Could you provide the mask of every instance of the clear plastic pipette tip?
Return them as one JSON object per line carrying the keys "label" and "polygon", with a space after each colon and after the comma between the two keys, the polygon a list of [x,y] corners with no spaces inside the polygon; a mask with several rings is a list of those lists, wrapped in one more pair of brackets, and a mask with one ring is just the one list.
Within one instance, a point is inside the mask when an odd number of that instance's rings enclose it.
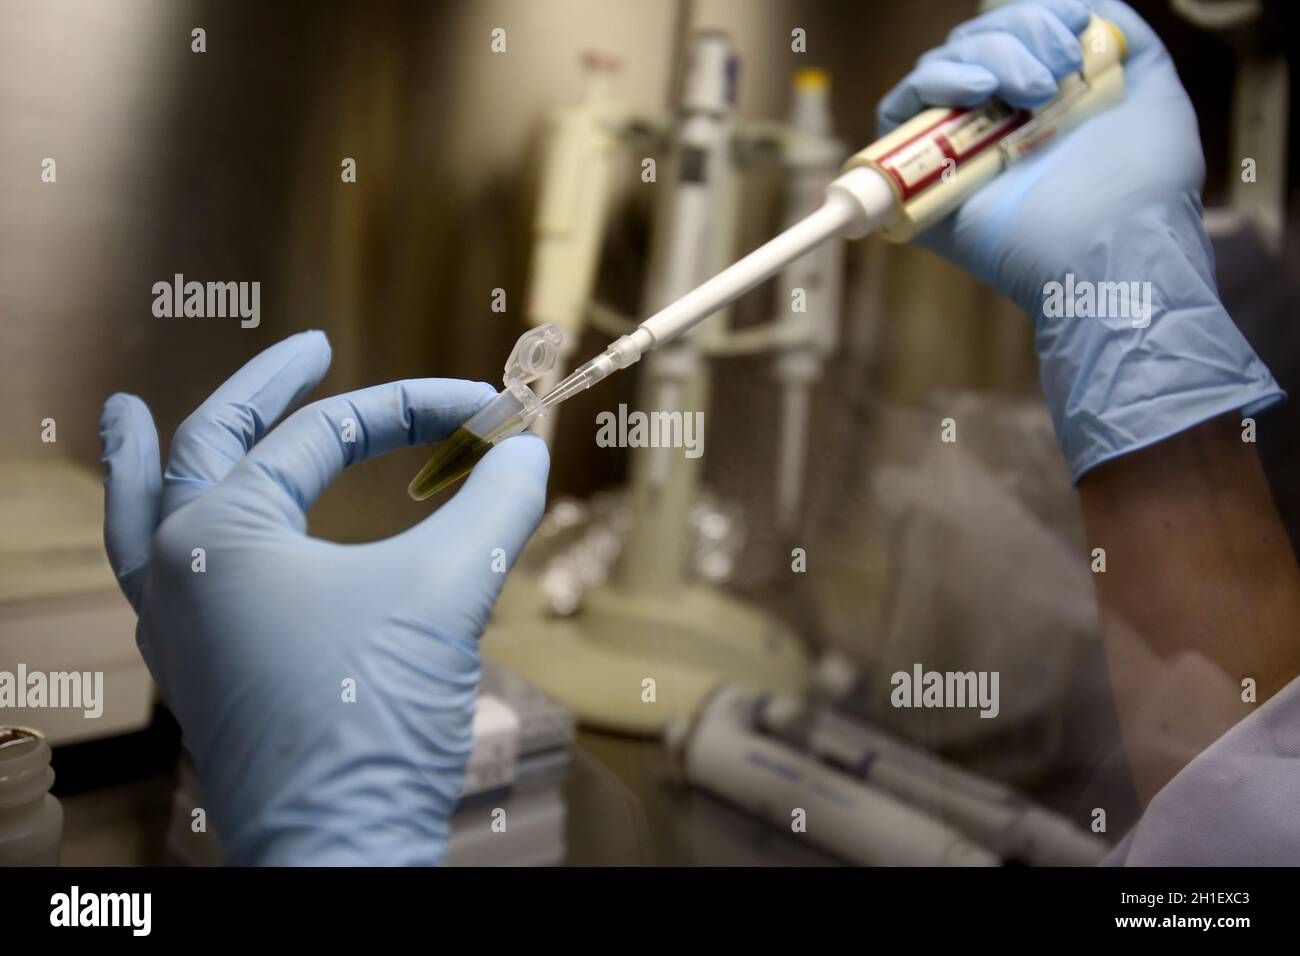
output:
{"label": "clear plastic pipette tip", "polygon": [[560,382],[540,400],[543,408],[549,410],[576,394],[587,389],[605,376],[591,375],[593,360],[580,367]]}
{"label": "clear plastic pipette tip", "polygon": [[654,341],[651,333],[639,330],[616,340],[603,352],[582,365],[541,398],[542,410],[549,410],[576,394],[589,388],[618,369],[627,367],[639,360],[648,343],[652,345]]}

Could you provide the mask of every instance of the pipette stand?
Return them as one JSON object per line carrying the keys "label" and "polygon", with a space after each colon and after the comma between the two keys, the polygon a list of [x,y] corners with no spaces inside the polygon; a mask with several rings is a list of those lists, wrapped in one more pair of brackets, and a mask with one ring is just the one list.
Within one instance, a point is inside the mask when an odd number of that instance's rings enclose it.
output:
{"label": "pipette stand", "polygon": [[[794,693],[804,688],[810,667],[799,636],[777,617],[691,577],[689,514],[698,494],[701,459],[688,458],[682,448],[631,448],[632,520],[621,563],[610,583],[586,592],[580,613],[570,618],[554,618],[536,584],[524,574],[512,574],[483,641],[484,653],[538,684],[565,703],[588,725],[634,734],[657,735],[673,720],[691,715],[710,691],[723,682]],[[734,55],[727,37],[708,32],[695,38],[694,55],[666,155],[660,162],[659,194],[646,288],[646,315],[695,287],[733,260],[738,209],[735,161]],[[639,409],[704,413],[706,429],[710,424],[708,348],[726,329],[726,312],[719,312],[676,341],[651,352],[642,362]]]}

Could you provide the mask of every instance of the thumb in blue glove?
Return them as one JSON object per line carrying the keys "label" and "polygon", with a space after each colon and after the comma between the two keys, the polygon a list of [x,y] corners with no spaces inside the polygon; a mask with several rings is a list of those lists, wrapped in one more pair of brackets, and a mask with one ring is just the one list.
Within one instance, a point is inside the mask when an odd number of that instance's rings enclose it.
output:
{"label": "thumb in blue glove", "polygon": [[271,425],[320,382],[331,356],[324,334],[309,332],[289,338],[252,359],[179,427],[161,478],[157,437],[148,408],[135,396],[113,395],[100,420],[106,476],[106,546],[124,592],[139,614],[137,641],[194,754],[202,792],[231,864],[433,864],[442,858],[468,755],[479,667],[478,641],[505,576],[543,514],[548,461],[545,443],[528,434],[504,441],[485,456],[453,499],[420,523],[390,540],[342,546],[306,535],[307,511],[345,467],[399,447],[441,441],[496,393],[485,384],[433,379],[391,383],[310,403],[268,433]]}

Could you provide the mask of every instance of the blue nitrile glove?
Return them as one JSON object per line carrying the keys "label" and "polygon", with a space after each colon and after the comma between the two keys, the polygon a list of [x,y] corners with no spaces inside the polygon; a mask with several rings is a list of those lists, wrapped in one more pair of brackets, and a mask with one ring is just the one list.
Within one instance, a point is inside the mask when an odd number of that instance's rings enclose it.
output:
{"label": "blue nitrile glove", "polygon": [[140,399],[119,393],[107,400],[101,422],[106,478],[106,545],[123,590],[139,614],[138,644],[194,752],[203,797],[231,864],[431,864],[441,861],[470,748],[481,631],[503,583],[502,562],[512,563],[542,515],[548,466],[547,446],[533,435],[508,439],[484,456],[455,498],[407,532],[372,544],[342,545],[308,537],[306,512],[344,467],[402,446],[439,441],[495,394],[485,383],[428,379],[391,383],[325,399],[298,410],[272,431],[270,425],[321,381],[331,356],[323,333],[309,332],[289,338],[252,359],[179,427],[163,475],[151,415]]}
{"label": "blue nitrile glove", "polygon": [[[945,45],[924,55],[913,72],[883,98],[878,111],[881,131],[889,131],[928,105],[969,107],[994,96],[1016,107],[1037,107],[1055,95],[1057,80],[1081,68],[1081,50],[1076,36],[1088,24],[1090,8],[1122,30],[1128,47],[1125,100],[1029,156],[970,198],[956,213],[925,232],[917,241],[971,272],[1020,305],[1034,319],[1041,376],[1059,439],[1076,480],[1106,459],[1137,450],[1221,414],[1237,411],[1252,415],[1286,396],[1225,312],[1217,294],[1212,251],[1200,218],[1204,165],[1194,112],[1167,51],[1149,26],[1125,4],[1111,0],[1048,0],[1003,6],[956,28]],[[1066,283],[1067,273],[1087,283],[1150,282],[1149,326],[1135,308],[1124,317],[1057,318],[1046,315],[1047,283]]]}

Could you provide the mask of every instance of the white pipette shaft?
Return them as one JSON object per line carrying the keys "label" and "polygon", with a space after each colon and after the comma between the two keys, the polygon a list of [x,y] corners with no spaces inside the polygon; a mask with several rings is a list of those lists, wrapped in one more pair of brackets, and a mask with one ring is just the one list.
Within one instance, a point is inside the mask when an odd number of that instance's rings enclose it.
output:
{"label": "white pipette shaft", "polygon": [[894,194],[886,179],[871,167],[857,167],[832,182],[822,207],[641,323],[636,330],[619,338],[603,353],[587,362],[541,399],[543,407],[550,408],[599,381],[617,369],[631,366],[646,352],[670,341],[777,273],[821,243],[837,236],[858,238],[893,219],[898,204]]}
{"label": "white pipette shaft", "polygon": [[821,243],[839,234],[856,216],[858,212],[836,194],[832,194],[820,208],[644,321],[639,328],[652,335],[654,347],[672,341],[702,320],[729,304]]}

